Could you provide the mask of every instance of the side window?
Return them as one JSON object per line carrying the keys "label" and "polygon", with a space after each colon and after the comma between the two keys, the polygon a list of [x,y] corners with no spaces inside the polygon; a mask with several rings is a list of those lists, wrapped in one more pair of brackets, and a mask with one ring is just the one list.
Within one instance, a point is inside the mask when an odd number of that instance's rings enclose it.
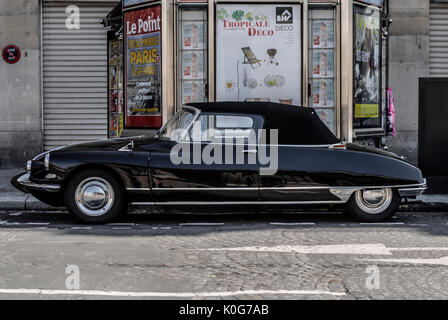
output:
{"label": "side window", "polygon": [[201,114],[191,129],[191,139],[195,142],[209,142],[224,141],[230,139],[242,139],[246,140],[250,139],[252,134],[254,134],[254,130],[261,129],[262,120],[260,116],[246,115],[210,114]]}
{"label": "side window", "polygon": [[187,130],[192,121],[194,117],[194,113],[189,111],[183,110],[178,112],[174,117],[170,119],[166,125],[161,129],[160,134],[160,138],[173,141],[178,141],[184,136],[185,130]]}
{"label": "side window", "polygon": [[222,115],[216,115],[216,128],[219,129],[252,129],[254,126],[254,122],[252,118],[247,116],[236,116],[230,115],[232,116]]}

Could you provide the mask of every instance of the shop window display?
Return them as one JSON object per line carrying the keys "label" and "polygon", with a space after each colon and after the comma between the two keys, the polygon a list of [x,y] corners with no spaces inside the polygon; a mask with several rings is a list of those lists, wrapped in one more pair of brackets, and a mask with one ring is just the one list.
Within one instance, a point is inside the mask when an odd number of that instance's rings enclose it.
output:
{"label": "shop window display", "polygon": [[336,43],[335,20],[335,8],[311,8],[309,11],[309,54],[309,85],[310,87],[309,106],[314,108],[323,122],[336,134],[337,109],[336,96],[336,58],[335,47]]}
{"label": "shop window display", "polygon": [[353,90],[354,98],[353,124],[354,128],[373,128],[382,127],[382,120],[381,59],[381,31],[380,27],[381,23],[380,10],[370,7],[354,6],[354,86]]}
{"label": "shop window display", "polygon": [[123,99],[123,67],[122,63],[123,59],[123,46],[122,41],[116,39],[108,41],[109,45],[108,51],[109,53],[109,137],[112,138],[120,137],[122,134],[124,126]]}
{"label": "shop window display", "polygon": [[207,95],[207,79],[208,75],[207,68],[207,13],[206,8],[187,8],[183,7],[179,9],[179,19],[178,23],[179,27],[178,38],[178,89],[179,105],[195,102],[204,102],[208,100]]}

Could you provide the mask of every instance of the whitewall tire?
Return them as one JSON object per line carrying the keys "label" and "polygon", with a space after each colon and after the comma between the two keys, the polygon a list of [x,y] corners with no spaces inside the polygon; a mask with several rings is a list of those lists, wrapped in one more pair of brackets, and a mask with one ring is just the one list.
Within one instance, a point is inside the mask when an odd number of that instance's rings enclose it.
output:
{"label": "whitewall tire", "polygon": [[397,191],[390,188],[373,188],[371,189],[364,189],[356,191],[352,196],[347,204],[350,215],[358,221],[371,222],[378,222],[386,220],[395,214],[399,207],[401,199]]}

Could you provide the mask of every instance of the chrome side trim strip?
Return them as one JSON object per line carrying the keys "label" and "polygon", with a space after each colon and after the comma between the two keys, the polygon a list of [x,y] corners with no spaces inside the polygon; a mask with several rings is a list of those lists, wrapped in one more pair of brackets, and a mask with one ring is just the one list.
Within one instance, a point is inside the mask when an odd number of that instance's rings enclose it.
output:
{"label": "chrome side trim strip", "polygon": [[336,195],[334,192],[341,194],[351,191],[355,191],[363,189],[398,188],[410,188],[414,187],[421,188],[426,188],[426,179],[425,182],[420,184],[404,185],[376,186],[349,186],[345,187],[341,186],[317,186],[295,187],[260,187],[262,188],[254,187],[229,187],[215,188],[217,187],[209,188],[208,187],[198,188],[194,187],[178,188],[125,188],[129,191],[194,191],[253,191],[258,190],[267,191],[288,190],[292,191],[297,190],[328,190]]}
{"label": "chrome side trim strip", "polygon": [[40,184],[33,182],[29,180],[31,174],[27,173],[17,179],[17,183],[18,183],[26,188],[30,188],[35,189],[42,190],[50,192],[58,192],[60,189],[60,185],[56,184]]}
{"label": "chrome side trim strip", "polygon": [[186,202],[178,201],[171,202],[135,202],[130,205],[137,206],[142,206],[157,205],[161,206],[174,205],[172,206],[181,205],[200,205],[198,206],[207,205],[299,205],[322,204],[342,204],[342,201],[267,201],[239,202],[223,201],[219,202],[215,201],[208,202],[204,202],[184,201]]}
{"label": "chrome side trim strip", "polygon": [[127,191],[138,191],[136,192],[141,191],[151,191],[151,188],[126,188]]}
{"label": "chrome side trim strip", "polygon": [[[333,144],[311,145],[301,145],[273,144],[267,145],[269,144],[264,144],[242,143],[234,143],[218,141],[208,141],[206,142],[211,144],[218,145],[226,145],[239,146],[256,148],[259,147],[290,147],[299,148],[310,149],[314,148],[325,149],[329,149],[329,148],[339,144]],[[189,141],[181,140],[177,143],[192,144],[200,144],[204,142],[193,141]]]}
{"label": "chrome side trim strip", "polygon": [[216,187],[211,188],[205,187],[201,188],[191,187],[191,188],[188,187],[184,188],[129,188],[125,188],[129,191],[152,191],[150,190],[157,191],[247,191],[270,190],[327,190],[331,187],[264,187],[260,188],[256,187],[230,187],[214,188]]}
{"label": "chrome side trim strip", "polygon": [[407,188],[399,189],[398,191],[401,197],[410,197],[419,195],[423,193],[427,188],[426,187],[423,187],[419,188]]}
{"label": "chrome side trim strip", "polygon": [[270,190],[292,190],[290,191],[299,190],[328,190],[330,187],[264,187],[260,188],[256,187],[232,187],[212,188],[208,188],[154,188],[153,187],[152,191],[247,191]]}

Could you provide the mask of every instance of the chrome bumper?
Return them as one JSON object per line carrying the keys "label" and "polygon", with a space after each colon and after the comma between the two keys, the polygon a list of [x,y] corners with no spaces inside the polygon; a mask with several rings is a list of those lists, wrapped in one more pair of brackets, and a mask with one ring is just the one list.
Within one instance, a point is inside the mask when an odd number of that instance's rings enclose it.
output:
{"label": "chrome bumper", "polygon": [[60,187],[61,188],[59,184],[47,184],[49,183],[41,184],[30,181],[30,175],[29,173],[25,173],[17,178],[15,182],[19,185],[25,189],[29,189],[38,190],[49,192],[56,192],[60,191]]}
{"label": "chrome bumper", "polygon": [[412,186],[406,186],[408,187],[398,189],[398,191],[401,197],[414,197],[423,193],[427,188],[426,179],[424,179],[424,183],[418,185]]}

